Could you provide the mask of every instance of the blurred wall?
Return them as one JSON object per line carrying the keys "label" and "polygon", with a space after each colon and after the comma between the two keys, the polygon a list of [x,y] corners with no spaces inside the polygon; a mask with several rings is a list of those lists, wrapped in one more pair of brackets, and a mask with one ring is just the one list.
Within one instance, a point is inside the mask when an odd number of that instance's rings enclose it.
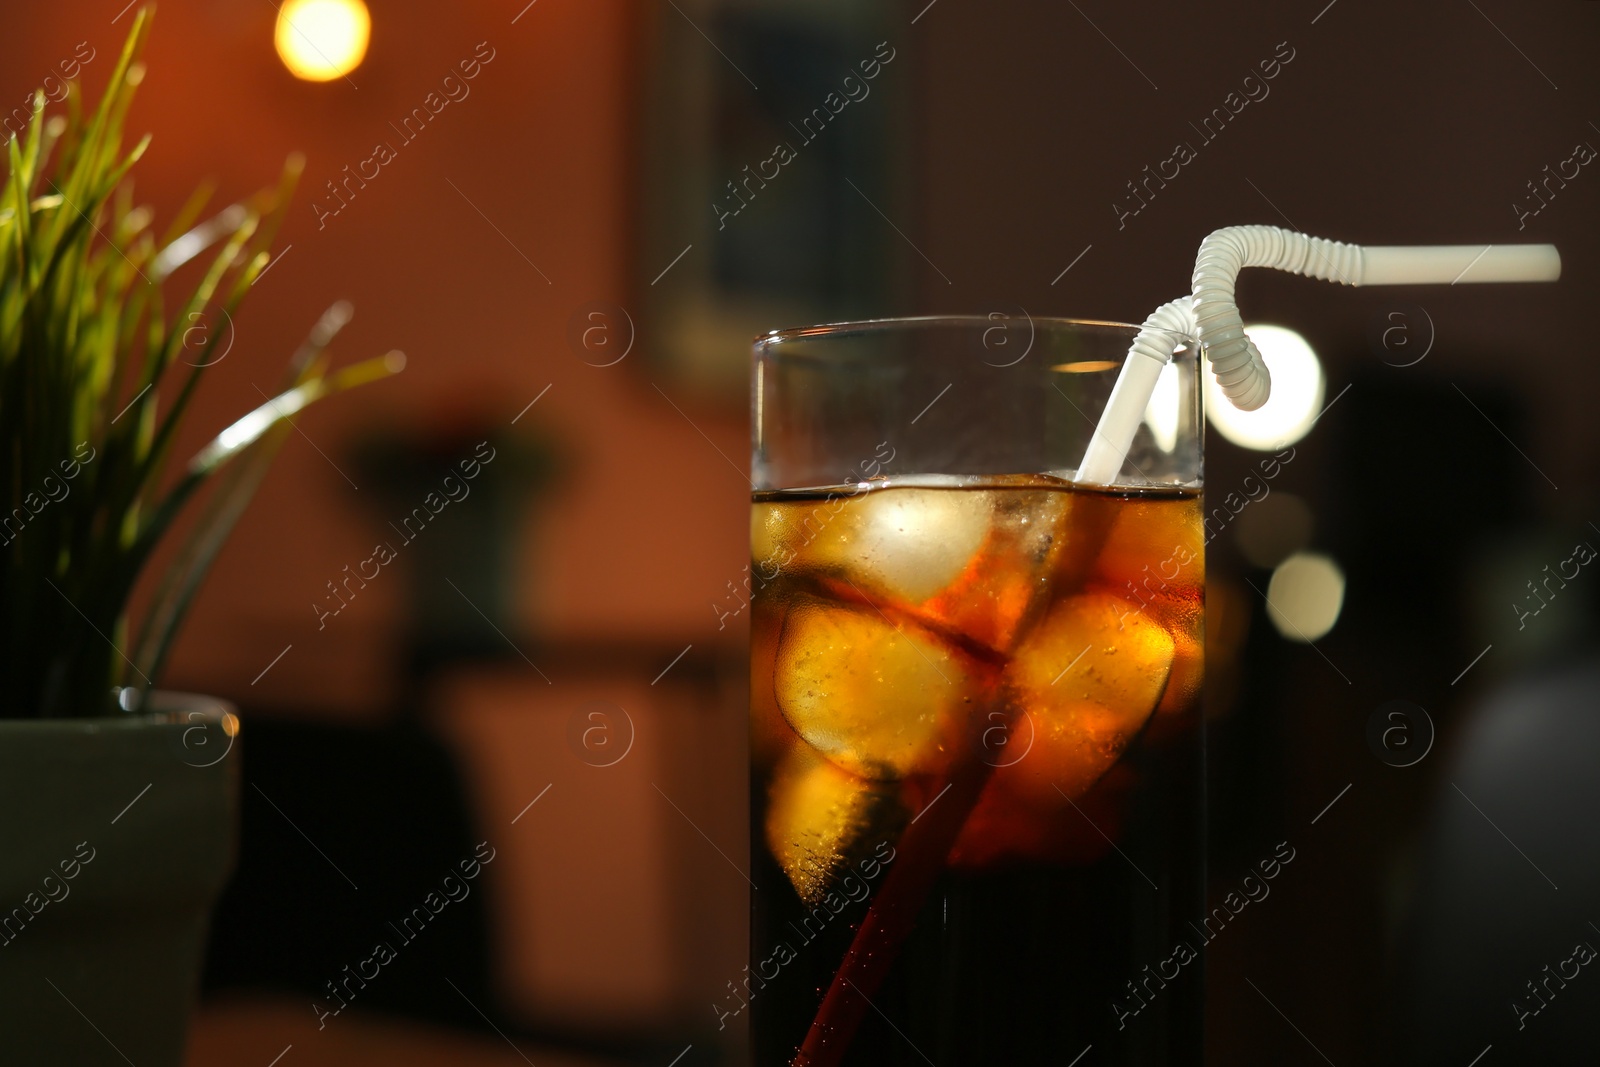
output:
{"label": "blurred wall", "polygon": [[[675,412],[632,360],[604,369],[582,363],[567,343],[567,319],[585,302],[630,300],[636,49],[650,22],[628,3],[537,3],[511,24],[521,4],[476,2],[442,7],[375,3],[372,49],[350,80],[314,85],[293,80],[272,51],[273,5],[222,3],[161,6],[130,127],[156,139],[135,173],[139,194],[167,218],[202,177],[217,180],[219,205],[273,181],[290,151],[306,153],[305,177],[277,247],[288,249],[249,296],[229,355],[209,371],[178,453],[184,456],[269,394],[294,346],[333,299],[351,299],[357,316],[336,347],[343,361],[402,347],[410,360],[402,376],[307,412],[201,595],[171,666],[172,684],[272,702],[313,702],[331,711],[372,712],[393,696],[390,666],[402,588],[387,572],[319,633],[312,605],[346,566],[366,558],[387,529],[381,503],[354,480],[346,449],[367,428],[425,432],[468,419],[504,426],[548,386],[515,429],[543,428],[574,463],[558,496],[531,518],[517,584],[517,610],[529,628],[569,637],[682,635],[707,642],[723,637],[709,608],[744,565],[744,483],[712,447],[742,463],[748,441],[742,413]],[[84,40],[96,53],[81,75],[94,94],[109,73],[131,17],[70,3],[9,10],[0,45],[0,99],[20,99]],[[466,59],[493,56],[412,143],[390,130]],[[325,184],[370,155],[378,139],[398,144],[397,155],[335,215],[317,212],[339,206]],[[294,648],[252,687],[252,681],[289,644]]]}

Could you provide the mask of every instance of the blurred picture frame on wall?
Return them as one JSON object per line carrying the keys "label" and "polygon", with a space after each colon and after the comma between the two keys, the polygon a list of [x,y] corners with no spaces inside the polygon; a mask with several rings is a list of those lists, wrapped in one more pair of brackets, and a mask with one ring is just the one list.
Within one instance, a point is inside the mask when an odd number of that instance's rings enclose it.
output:
{"label": "blurred picture frame on wall", "polygon": [[634,323],[632,336],[651,339],[642,361],[653,381],[695,404],[741,411],[748,403],[749,341],[772,328],[890,315],[906,307],[911,249],[897,230],[913,225],[914,199],[910,183],[910,116],[914,73],[895,6],[791,0],[677,0],[657,15],[643,43],[638,120],[641,138],[638,190],[640,224],[634,276],[645,329]]}

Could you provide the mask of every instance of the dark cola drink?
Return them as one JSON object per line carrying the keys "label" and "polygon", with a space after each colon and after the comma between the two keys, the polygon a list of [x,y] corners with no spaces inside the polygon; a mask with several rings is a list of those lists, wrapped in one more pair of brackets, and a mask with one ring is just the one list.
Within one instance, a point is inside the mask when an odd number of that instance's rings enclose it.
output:
{"label": "dark cola drink", "polygon": [[716,1008],[722,1024],[748,1011],[757,1066],[1198,1064],[1202,963],[1191,948],[1203,900],[1203,811],[1198,698],[1203,668],[1203,540],[1199,494],[1189,490],[1089,490],[1041,476],[879,481],[829,490],[758,493],[752,512],[752,776],[753,930],[750,964]]}

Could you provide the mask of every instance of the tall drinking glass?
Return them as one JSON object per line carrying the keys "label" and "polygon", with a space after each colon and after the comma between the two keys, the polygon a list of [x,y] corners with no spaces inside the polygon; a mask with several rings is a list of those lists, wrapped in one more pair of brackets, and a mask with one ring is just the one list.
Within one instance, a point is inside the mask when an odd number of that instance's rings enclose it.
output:
{"label": "tall drinking glass", "polygon": [[1201,417],[1196,353],[1182,349],[1165,372],[1116,484],[1090,488],[1072,480],[1137,328],[1114,323],[993,316],[874,321],[774,332],[755,342],[753,409],[751,796],[752,934],[749,966],[717,1009],[723,1023],[749,1009],[756,1065],[1022,1065],[1111,1064],[1199,1064],[1202,965],[1192,948],[1203,910],[1203,843]]}

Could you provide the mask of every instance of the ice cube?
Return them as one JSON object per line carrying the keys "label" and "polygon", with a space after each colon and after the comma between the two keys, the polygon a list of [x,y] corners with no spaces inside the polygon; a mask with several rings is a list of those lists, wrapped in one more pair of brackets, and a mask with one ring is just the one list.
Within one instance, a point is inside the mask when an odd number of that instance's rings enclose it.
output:
{"label": "ice cube", "polygon": [[873,605],[847,606],[803,596],[795,601],[784,623],[773,670],[777,702],[789,724],[806,742],[843,768],[869,779],[896,779],[912,773],[937,773],[945,768],[958,743],[980,668],[961,653],[908,620],[897,620]]}
{"label": "ice cube", "polygon": [[989,520],[986,535],[957,578],[917,609],[919,614],[1002,653],[1010,650],[1047,602],[1052,588],[1050,577],[1060,553],[1069,545],[1071,498],[1070,494],[1033,488],[1024,490],[992,490],[970,494],[983,502]]}
{"label": "ice cube", "polygon": [[823,588],[843,600],[866,600],[917,618],[937,632],[1003,652],[1010,649],[1052,594],[1051,575],[1069,532],[1070,493],[1028,488],[977,489],[954,477],[860,491],[831,499],[758,504],[752,514],[752,553],[755,572],[766,581],[779,573],[817,575]]}
{"label": "ice cube", "polygon": [[751,507],[751,545],[752,577],[770,580],[792,566],[805,563],[809,548],[843,504],[843,498],[836,500],[789,500],[756,502]]}
{"label": "ice cube", "polygon": [[1196,628],[1184,627],[1169,630],[1175,645],[1173,665],[1166,689],[1157,708],[1157,714],[1165,715],[1183,711],[1195,705],[1199,698],[1204,678],[1204,643]]}
{"label": "ice cube", "polygon": [[1107,497],[1107,505],[1114,507],[1115,520],[1095,561],[1090,584],[1141,603],[1159,621],[1175,629],[1175,624],[1192,625],[1191,617],[1200,613],[1204,580],[1204,532],[1200,522],[1199,498],[1157,498],[1120,501]]}
{"label": "ice cube", "polygon": [[1057,602],[1021,644],[1006,674],[1015,698],[1031,723],[1034,743],[1025,756],[996,771],[1015,791],[1049,801],[1057,789],[1069,799],[1082,795],[1118,759],[1160,702],[1173,666],[1175,644],[1165,628],[1141,610],[1139,604],[1106,593],[1090,593]]}
{"label": "ice cube", "polygon": [[854,505],[854,536],[844,548],[852,579],[866,592],[886,595],[909,604],[918,604],[945,589],[962,574],[990,533],[990,515],[986,493],[968,490],[903,486],[864,494]]}
{"label": "ice cube", "polygon": [[880,600],[919,603],[940,590],[959,575],[988,533],[987,506],[981,493],[941,487],[897,486],[841,492],[833,497],[760,502],[752,507],[751,549],[754,574],[770,582],[777,574],[819,571]]}
{"label": "ice cube", "polygon": [[857,865],[896,839],[908,816],[895,784],[862,779],[843,770],[803,744],[795,744],[777,766],[769,784],[764,834],[768,847],[806,905],[814,906]]}

